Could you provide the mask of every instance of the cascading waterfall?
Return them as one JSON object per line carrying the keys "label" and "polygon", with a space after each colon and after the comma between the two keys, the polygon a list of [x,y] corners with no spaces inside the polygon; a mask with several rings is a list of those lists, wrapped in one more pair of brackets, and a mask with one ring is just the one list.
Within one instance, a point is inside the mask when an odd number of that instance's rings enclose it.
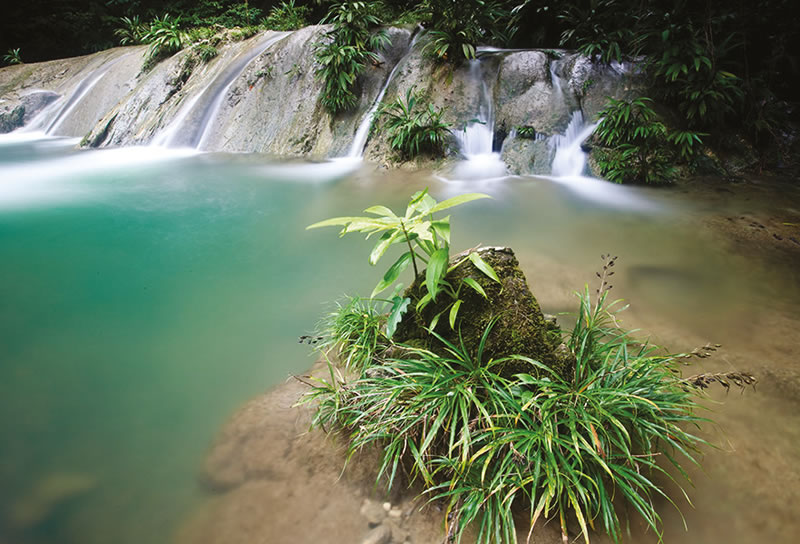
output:
{"label": "cascading waterfall", "polygon": [[208,138],[223,102],[230,88],[251,62],[274,44],[290,33],[283,32],[267,39],[257,46],[245,51],[223,68],[213,81],[181,108],[173,121],[159,134],[153,140],[151,145],[166,147],[185,147],[200,149]]}
{"label": "cascading waterfall", "polygon": [[550,141],[555,150],[551,171],[552,175],[551,179],[569,188],[575,193],[596,203],[606,206],[655,211],[657,207],[629,188],[585,175],[587,159],[587,154],[582,148],[582,143],[591,136],[598,123],[586,123],[581,110],[576,110],[572,115],[564,135],[553,136]]}
{"label": "cascading waterfall", "polygon": [[596,123],[590,124],[585,122],[582,112],[577,109],[572,115],[564,135],[556,135],[551,139],[555,152],[551,169],[552,175],[558,177],[564,177],[569,176],[573,177],[583,175],[586,165],[587,154],[583,150],[581,145],[592,133],[596,127]]}
{"label": "cascading waterfall", "polygon": [[416,43],[421,34],[418,30],[410,43],[406,53],[395,65],[389,74],[382,88],[378,94],[373,104],[361,122],[357,130],[347,156],[350,158],[359,158],[363,156],[364,151],[372,122],[377,111],[389,86],[394,79],[400,67],[404,64],[407,57],[411,54]]}
{"label": "cascading waterfall", "polygon": [[454,174],[458,179],[479,179],[494,178],[504,176],[506,172],[506,167],[499,154],[493,150],[494,136],[494,102],[490,88],[486,81],[482,64],[480,59],[472,59],[470,63],[469,73],[471,81],[478,85],[480,90],[476,117],[468,122],[462,131],[454,133],[460,149],[466,160],[455,167]]}
{"label": "cascading waterfall", "polygon": [[18,130],[22,132],[37,132],[42,131],[47,135],[56,135],[59,128],[68,117],[71,112],[76,108],[91,90],[108,72],[116,63],[132,53],[128,53],[102,65],[87,75],[67,98],[58,99],[44,109],[26,126]]}

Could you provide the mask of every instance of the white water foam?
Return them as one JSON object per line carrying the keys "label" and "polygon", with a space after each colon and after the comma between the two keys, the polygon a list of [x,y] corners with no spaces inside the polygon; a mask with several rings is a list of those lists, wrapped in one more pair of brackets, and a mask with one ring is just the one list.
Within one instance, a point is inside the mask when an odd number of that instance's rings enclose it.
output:
{"label": "white water foam", "polygon": [[373,120],[376,113],[390,84],[393,80],[399,68],[405,64],[405,60],[411,53],[421,33],[419,31],[410,43],[407,53],[397,62],[392,70],[389,74],[382,88],[376,98],[373,104],[361,122],[358,128],[348,153],[347,157],[351,158],[362,157]]}

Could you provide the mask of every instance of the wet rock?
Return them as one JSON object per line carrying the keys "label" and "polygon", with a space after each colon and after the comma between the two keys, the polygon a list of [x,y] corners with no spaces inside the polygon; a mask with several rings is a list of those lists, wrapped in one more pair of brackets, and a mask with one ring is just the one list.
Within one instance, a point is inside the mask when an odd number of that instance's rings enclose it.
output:
{"label": "wet rock", "polygon": [[6,113],[0,113],[0,134],[8,133],[22,126],[25,112],[25,108],[22,106],[18,106],[10,112]]}
{"label": "wet rock", "polygon": [[8,524],[17,529],[26,529],[41,524],[51,517],[58,507],[91,491],[97,484],[96,480],[89,475],[78,473],[55,473],[46,476],[41,479],[11,507],[8,516]]}
{"label": "wet rock", "polygon": [[366,498],[360,510],[360,514],[365,518],[371,527],[381,524],[386,519],[388,512],[380,503],[367,499]]}
{"label": "wet rock", "polygon": [[362,541],[362,544],[388,544],[392,539],[392,532],[390,528],[385,525],[379,525],[371,530]]}
{"label": "wet rock", "polygon": [[[453,270],[446,278],[452,285],[457,285],[465,278],[473,278],[487,293],[488,300],[466,286],[460,294],[462,300],[455,331],[451,330],[446,317],[439,320],[435,330],[447,341],[457,345],[462,341],[467,352],[475,357],[482,334],[492,321],[497,319],[487,339],[483,354],[483,362],[511,355],[521,355],[543,363],[561,376],[567,376],[571,371],[569,358],[565,356],[558,357],[543,315],[512,250],[504,247],[486,247],[475,250],[495,271],[500,280],[499,284],[488,277],[467,260]],[[426,346],[436,350],[438,346],[434,344],[427,330],[435,315],[446,310],[453,301],[443,294],[436,301],[427,305],[422,312],[408,312],[399,325],[395,337],[400,342]],[[501,369],[508,376],[518,373],[538,374],[536,367],[523,361],[508,361]],[[423,288],[424,278],[421,274],[404,294],[412,299],[413,308],[427,291]],[[451,257],[451,266],[468,255],[461,254]]]}
{"label": "wet rock", "polygon": [[391,540],[393,544],[401,544],[407,540],[409,535],[407,531],[401,526],[399,520],[388,520],[385,525],[385,526],[389,528],[391,536]]}

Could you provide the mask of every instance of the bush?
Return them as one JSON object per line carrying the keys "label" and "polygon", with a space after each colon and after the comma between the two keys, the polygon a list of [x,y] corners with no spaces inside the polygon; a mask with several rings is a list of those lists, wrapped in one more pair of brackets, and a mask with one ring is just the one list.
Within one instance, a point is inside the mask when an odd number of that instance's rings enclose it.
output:
{"label": "bush", "polygon": [[665,102],[676,107],[685,119],[689,127],[699,128],[722,124],[726,116],[734,112],[743,95],[739,78],[732,73],[720,68],[720,61],[733,46],[730,35],[726,40],[711,45],[713,51],[709,49],[709,44],[689,22],[671,23],[665,28],[658,27],[645,34],[644,39],[648,40],[651,53],[648,65],[648,71],[654,81],[654,88],[660,92]]}
{"label": "bush", "polygon": [[263,18],[261,22],[261,26],[267,29],[279,31],[288,31],[298,29],[308,25],[307,17],[310,13],[310,7],[303,5],[296,5],[294,0],[283,1],[278,5],[273,6],[267,17]]}
{"label": "bush", "polygon": [[120,26],[114,30],[114,34],[119,38],[120,45],[136,45],[144,43],[144,36],[148,33],[149,29],[148,25],[140,21],[138,15],[131,18],[125,17],[120,17],[119,22]]}
{"label": "bush", "polygon": [[438,110],[430,103],[425,107],[420,102],[420,97],[413,87],[406,92],[405,99],[398,97],[393,103],[382,105],[378,118],[387,133],[391,148],[399,153],[405,158],[410,158],[422,154],[443,155],[447,137],[451,134],[450,125],[442,120],[443,110]]}
{"label": "bush", "polygon": [[596,149],[595,156],[602,175],[611,181],[619,183],[628,182],[663,183],[671,181],[675,174],[667,139],[667,130],[651,106],[653,102],[650,98],[641,97],[631,100],[619,100],[611,98],[605,108],[599,113],[601,120],[593,134],[600,147]]}
{"label": "bush", "polygon": [[183,38],[180,29],[180,17],[172,17],[166,13],[162,18],[157,17],[150,23],[148,31],[143,35],[142,39],[143,43],[149,44],[148,53],[146,63],[151,64],[166,56],[173,54],[182,49],[183,45]]}
{"label": "bush", "polygon": [[499,45],[506,45],[513,36],[515,25],[511,24],[512,17],[508,1],[488,0],[427,0],[422,4],[427,13],[425,17],[430,21],[431,30],[429,34],[431,39],[425,46],[424,51],[439,60],[456,63],[475,58],[475,48],[480,43]]}
{"label": "bush", "polygon": [[[343,428],[349,435],[351,452],[376,444],[382,456],[378,477],[385,476],[390,488],[397,482],[399,470],[423,482],[428,499],[446,502],[447,540],[458,542],[471,523],[478,529],[477,543],[517,542],[513,507],[526,507],[531,528],[539,519],[559,515],[564,541],[568,541],[567,519],[575,517],[587,542],[590,527],[602,527],[617,543],[622,532],[618,511],[623,499],[660,536],[660,518],[652,500],[658,496],[673,502],[651,477],[657,473],[673,480],[662,465],[671,464],[685,477],[684,462],[697,463],[693,456],[704,442],[685,428],[706,421],[697,415],[696,389],[707,385],[708,380],[681,377],[677,356],[661,355],[660,347],[636,340],[619,327],[617,302],[607,302],[615,258],[606,256],[595,301],[587,288],[580,294],[577,322],[573,330],[563,334],[563,340],[576,359],[574,374],[564,379],[539,362],[512,354],[485,361],[483,351],[495,321],[489,323],[474,353],[431,332],[443,347],[439,352],[396,345],[387,357],[387,345],[357,349],[365,363],[349,381],[329,362],[330,378],[319,380],[303,401],[318,403],[313,425],[331,429]],[[506,378],[497,371],[508,360],[522,360],[540,370],[539,375],[521,374]],[[344,346],[354,347],[353,335],[330,332]]]}
{"label": "bush", "polygon": [[217,48],[207,43],[199,43],[192,47],[193,51],[196,52],[202,62],[207,63],[209,62],[217,56],[218,56],[219,52]]}
{"label": "bush", "polygon": [[561,45],[573,45],[578,51],[587,56],[605,63],[622,60],[623,54],[627,52],[634,35],[633,28],[634,21],[630,12],[620,8],[620,3],[616,0],[601,0],[584,3],[577,2],[565,5],[558,17],[565,23],[567,28],[561,34]]}
{"label": "bush", "polygon": [[20,47],[15,49],[9,49],[7,53],[4,55],[3,59],[6,64],[11,65],[19,64],[23,64],[20,53]]}
{"label": "bush", "polygon": [[362,73],[368,61],[378,61],[376,51],[384,47],[390,40],[384,31],[372,32],[372,28],[381,22],[374,11],[375,7],[366,2],[346,2],[333,4],[323,22],[332,22],[334,29],[326,34],[325,40],[316,45],[315,56],[319,66],[317,74],[325,81],[321,99],[323,106],[333,115],[353,108],[358,102],[356,88],[358,76]]}

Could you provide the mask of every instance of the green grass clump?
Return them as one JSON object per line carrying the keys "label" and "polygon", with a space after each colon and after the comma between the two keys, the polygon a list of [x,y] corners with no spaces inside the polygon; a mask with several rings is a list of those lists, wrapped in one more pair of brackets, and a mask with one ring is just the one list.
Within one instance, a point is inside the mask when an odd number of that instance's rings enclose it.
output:
{"label": "green grass clump", "polygon": [[263,28],[279,31],[287,31],[296,30],[309,24],[307,19],[311,11],[309,6],[296,4],[294,0],[287,0],[274,5],[271,9],[268,15],[262,19],[260,24]]}
{"label": "green grass clump", "polygon": [[352,297],[344,304],[338,303],[336,309],[327,315],[323,320],[320,327],[323,341],[318,347],[324,351],[339,349],[339,359],[347,370],[360,371],[365,369],[383,346],[388,342],[384,332],[384,326],[386,322],[386,316],[378,310],[375,302],[357,297]]}
{"label": "green grass clump", "polygon": [[[423,484],[428,499],[446,502],[447,537],[458,543],[469,525],[476,528],[478,543],[517,542],[513,512],[527,511],[531,529],[538,519],[558,516],[565,539],[572,519],[587,543],[590,527],[604,530],[617,542],[622,534],[619,507],[625,501],[660,536],[660,518],[653,500],[660,497],[672,502],[653,477],[672,478],[666,467],[671,464],[686,479],[685,463],[697,464],[694,456],[704,441],[686,430],[706,420],[697,415],[696,389],[680,377],[676,357],[662,354],[660,347],[636,340],[618,325],[616,303],[606,301],[614,260],[607,258],[595,300],[587,289],[580,295],[576,327],[562,338],[576,359],[574,375],[563,379],[541,363],[512,354],[502,358],[485,360],[483,348],[496,320],[489,324],[474,354],[432,333],[444,347],[438,352],[398,345],[386,352],[386,339],[380,333],[381,316],[365,312],[364,317],[354,318],[363,308],[355,306],[333,320],[331,342],[342,344],[342,354],[357,353],[344,361],[356,375],[346,379],[330,362],[330,378],[319,380],[303,401],[318,404],[314,425],[345,430],[349,434],[351,454],[369,445],[378,445],[383,454],[379,477],[385,477],[390,487],[398,483],[400,473]],[[519,374],[507,379],[497,371],[509,359],[525,360],[541,370],[538,376]]]}

